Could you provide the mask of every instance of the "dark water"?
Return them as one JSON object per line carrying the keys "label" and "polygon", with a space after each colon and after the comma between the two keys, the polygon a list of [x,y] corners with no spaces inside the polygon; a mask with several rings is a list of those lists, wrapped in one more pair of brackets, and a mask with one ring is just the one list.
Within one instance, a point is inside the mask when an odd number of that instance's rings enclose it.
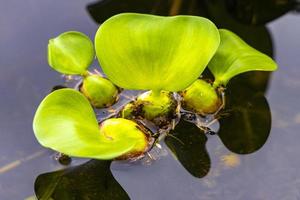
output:
{"label": "dark water", "polygon": [[[179,1],[179,9],[175,6],[170,12],[170,5],[158,4],[154,9],[152,3],[138,3],[133,0],[120,8],[116,7],[126,1],[115,1],[116,5],[107,1],[104,8],[102,4],[95,5],[93,1],[76,1],[58,0],[47,1],[29,0],[25,1],[9,0],[1,0],[0,5],[0,121],[0,199],[7,200],[26,199],[34,195],[34,183],[37,176],[43,173],[53,171],[63,167],[53,160],[54,152],[42,148],[35,139],[31,127],[33,115],[37,106],[44,96],[49,93],[53,86],[62,83],[61,76],[48,67],[46,57],[46,49],[48,39],[68,30],[76,30],[84,32],[92,38],[98,27],[86,9],[87,4],[93,16],[100,22],[114,12],[129,11],[150,12],[164,14],[194,14],[208,16],[220,27],[224,27],[234,31],[254,46],[269,55],[273,55],[279,66],[279,70],[272,74],[271,78],[267,81],[263,78],[260,86],[268,82],[268,87],[266,91],[266,98],[272,114],[271,130],[267,141],[263,146],[253,153],[244,155],[234,153],[227,149],[231,141],[224,142],[227,136],[208,136],[206,147],[210,160],[210,165],[207,169],[204,177],[198,178],[191,175],[172,155],[167,147],[163,144],[164,153],[160,154],[160,159],[149,165],[139,163],[128,165],[129,164],[111,163],[112,174],[132,200],[158,200],[165,199],[180,200],[185,199],[194,200],[198,199],[203,200],[296,200],[300,199],[300,132],[300,107],[299,103],[300,91],[300,15],[290,12],[276,19],[294,6],[285,1],[269,7],[263,4],[262,9],[257,2],[254,6],[250,3],[245,12],[236,12],[242,10],[237,5],[245,6],[239,0],[227,1],[227,6],[223,6],[223,1]],[[100,163],[99,169],[108,169],[106,164]],[[202,144],[196,144],[195,151],[191,151],[193,155],[198,153],[197,148]],[[103,177],[103,173],[97,172],[94,177]],[[72,165],[83,163],[79,160],[75,160]],[[183,129],[192,128],[187,125]],[[204,159],[203,166],[208,163]],[[115,199],[109,195],[107,199]],[[257,122],[257,126],[264,126]],[[113,180],[112,175],[109,180]],[[117,193],[113,191],[109,194]]]}

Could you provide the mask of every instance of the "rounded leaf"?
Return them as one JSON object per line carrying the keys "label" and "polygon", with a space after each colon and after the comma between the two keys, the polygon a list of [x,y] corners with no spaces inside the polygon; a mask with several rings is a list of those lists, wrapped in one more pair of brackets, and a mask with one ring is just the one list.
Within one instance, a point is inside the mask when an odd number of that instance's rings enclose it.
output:
{"label": "rounded leaf", "polygon": [[220,40],[218,31],[216,27],[212,22],[205,18],[193,16],[182,16],[164,17],[144,14],[124,13],[112,17],[103,23],[98,30],[95,37],[96,53],[103,71],[111,81],[120,87],[128,89],[158,90],[177,91],[183,90],[199,77],[217,49]]}
{"label": "rounded leaf", "polygon": [[208,66],[210,70],[213,74],[215,78],[215,84],[216,86],[221,84],[226,85],[231,78],[237,75],[245,72],[257,70],[258,71],[273,71],[277,69],[276,63],[268,56],[251,47],[235,34],[228,30],[224,29],[220,29],[219,32],[220,32],[221,42],[219,47],[216,53],[210,62]]}
{"label": "rounded leaf", "polygon": [[[33,129],[36,137],[42,145],[71,156],[84,157],[100,159],[111,159],[140,150],[143,144],[146,149],[145,141],[141,142],[142,140],[146,138],[143,132],[139,129],[137,124],[131,121],[123,119],[110,119],[103,122],[103,124],[111,124],[109,128],[102,130],[99,129],[99,125],[93,110],[88,101],[80,92],[72,89],[61,89],[53,92],[46,97],[39,106],[36,112],[33,123]],[[118,133],[115,129],[119,129]]]}
{"label": "rounded leaf", "polygon": [[64,74],[84,74],[85,72],[92,62],[95,56],[93,44],[89,37],[82,33],[73,31],[69,31],[71,32],[66,32],[61,34],[57,37],[49,40],[48,49],[48,62],[51,67],[57,71]]}

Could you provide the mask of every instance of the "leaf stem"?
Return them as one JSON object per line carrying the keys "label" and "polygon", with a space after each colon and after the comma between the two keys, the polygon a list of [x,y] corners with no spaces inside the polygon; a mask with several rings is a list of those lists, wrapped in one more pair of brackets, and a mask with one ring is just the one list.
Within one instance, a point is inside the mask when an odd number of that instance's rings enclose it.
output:
{"label": "leaf stem", "polygon": [[161,90],[151,90],[151,95],[153,98],[157,98],[160,97]]}

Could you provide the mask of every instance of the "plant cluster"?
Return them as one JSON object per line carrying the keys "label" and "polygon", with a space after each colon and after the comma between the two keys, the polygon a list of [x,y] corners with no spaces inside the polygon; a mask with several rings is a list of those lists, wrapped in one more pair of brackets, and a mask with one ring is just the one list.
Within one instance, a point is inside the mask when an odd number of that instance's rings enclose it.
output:
{"label": "plant cluster", "polygon": [[[71,156],[101,159],[134,159],[142,157],[152,146],[162,132],[167,132],[175,126],[182,112],[193,113],[199,117],[214,116],[225,106],[224,96],[227,83],[235,76],[242,73],[255,70],[264,71],[274,71],[277,67],[276,63],[269,57],[251,47],[235,34],[228,30],[218,28],[207,18],[192,16],[184,16],[164,17],[151,15],[130,13],[124,13],[113,16],[100,26],[95,37],[95,50],[90,39],[82,33],[76,32],[66,32],[49,41],[48,50],[48,61],[50,66],[57,71],[64,74],[82,76],[82,83],[78,90],[69,88],[55,91],[48,95],[38,107],[33,122],[34,135],[42,145]],[[94,109],[110,107],[116,102],[121,91],[120,87],[126,90],[147,90],[133,101],[128,103],[115,117],[99,122],[96,117]],[[95,52],[101,67],[106,77],[86,71],[94,60]],[[207,66],[215,79],[209,81],[201,79],[201,75]],[[157,133],[153,132],[140,121],[145,120],[157,127]]]}

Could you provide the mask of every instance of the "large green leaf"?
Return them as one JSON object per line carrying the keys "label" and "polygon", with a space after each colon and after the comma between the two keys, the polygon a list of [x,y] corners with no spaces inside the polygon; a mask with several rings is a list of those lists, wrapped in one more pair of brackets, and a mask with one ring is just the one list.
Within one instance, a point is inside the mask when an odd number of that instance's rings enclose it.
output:
{"label": "large green leaf", "polygon": [[34,187],[37,198],[41,200],[74,200],[78,199],[89,200],[130,200],[127,194],[114,178],[110,170],[111,161],[92,160],[81,165],[61,170],[54,172],[47,173],[39,175],[35,181]]}
{"label": "large green leaf", "polygon": [[273,71],[277,69],[277,65],[271,58],[264,54],[256,50],[250,46],[235,34],[228,30],[224,29],[220,29],[219,32],[220,32],[221,42],[219,47],[216,53],[210,62],[208,66],[215,78],[215,85],[219,85],[221,84],[226,85],[231,78],[239,74],[244,72],[257,70],[260,71]]}
{"label": "large green leaf", "polygon": [[143,132],[138,129],[138,125],[131,121],[123,119],[109,119],[101,123],[101,129],[100,129],[94,112],[87,99],[78,91],[71,89],[61,89],[55,91],[47,96],[41,103],[36,112],[33,123],[33,128],[37,139],[43,146],[48,147],[71,156],[84,157],[102,159],[110,159],[121,156],[127,153],[135,153],[138,151],[143,151],[147,146],[147,141]]}
{"label": "large green leaf", "polygon": [[104,72],[112,82],[123,88],[130,89],[142,89],[161,90],[176,91],[183,90],[199,77],[218,47],[220,39],[218,31],[214,24],[206,18],[191,16],[185,16],[165,17],[142,14],[127,13],[114,16],[103,23],[97,32],[95,39],[96,50],[97,56]]}
{"label": "large green leaf", "polygon": [[66,32],[61,34],[57,37],[49,40],[48,49],[48,62],[51,67],[57,71],[64,74],[84,74],[86,70],[92,62],[94,58],[94,49],[93,44],[89,37],[82,33],[73,31],[69,31],[71,32]]}

